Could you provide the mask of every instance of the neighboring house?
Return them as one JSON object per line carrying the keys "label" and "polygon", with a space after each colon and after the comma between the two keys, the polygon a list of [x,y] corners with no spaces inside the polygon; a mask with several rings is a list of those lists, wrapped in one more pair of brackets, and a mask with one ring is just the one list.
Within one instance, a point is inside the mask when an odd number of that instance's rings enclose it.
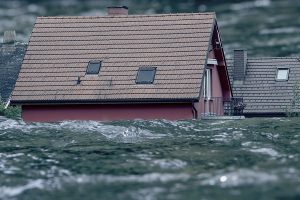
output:
{"label": "neighboring house", "polygon": [[24,121],[96,120],[151,119],[168,119],[172,120],[197,118],[204,113],[220,115],[224,114],[223,103],[223,98],[229,99],[231,95],[231,89],[224,55],[215,15],[214,13],[165,14],[147,15],[128,15],[128,7],[111,7],[108,11],[108,16],[98,17],[38,17],[35,24],[11,101],[13,105],[22,105],[22,116]]}
{"label": "neighboring house", "polygon": [[300,112],[300,59],[298,58],[287,57],[253,58],[247,58],[247,50],[234,50],[234,58],[227,61],[230,74],[234,97],[242,97],[246,107],[244,110],[244,116],[283,116],[291,112]]}
{"label": "neighboring house", "polygon": [[18,42],[16,42],[15,36],[15,31],[6,31],[4,34],[3,43],[0,43],[0,94],[0,98],[2,102],[6,102],[10,100],[9,99],[13,90],[15,83],[17,79],[18,75],[26,49],[26,44]]}

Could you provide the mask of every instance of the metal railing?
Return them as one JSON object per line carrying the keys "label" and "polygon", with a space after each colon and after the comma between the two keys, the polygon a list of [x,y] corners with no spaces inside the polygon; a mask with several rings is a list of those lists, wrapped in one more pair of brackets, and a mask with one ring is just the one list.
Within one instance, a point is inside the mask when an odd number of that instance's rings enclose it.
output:
{"label": "metal railing", "polygon": [[229,116],[239,116],[243,115],[243,111],[246,105],[244,104],[243,99],[243,98],[238,97],[228,98],[216,97],[213,97],[209,98],[202,98],[200,101],[201,109],[200,107],[200,112],[202,116],[224,116],[222,115]]}

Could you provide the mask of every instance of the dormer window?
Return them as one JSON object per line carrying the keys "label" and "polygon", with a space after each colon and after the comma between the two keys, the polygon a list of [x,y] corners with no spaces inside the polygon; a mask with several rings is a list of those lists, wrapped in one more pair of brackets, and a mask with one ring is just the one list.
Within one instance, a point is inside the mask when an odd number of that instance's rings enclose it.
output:
{"label": "dormer window", "polygon": [[88,64],[86,72],[87,75],[95,75],[99,74],[99,73],[101,66],[101,61],[95,60],[91,61],[88,63]]}
{"label": "dormer window", "polygon": [[289,68],[279,68],[277,69],[276,80],[279,81],[287,81],[289,76]]}
{"label": "dormer window", "polygon": [[137,74],[136,79],[136,84],[153,84],[156,72],[156,68],[154,67],[140,67]]}

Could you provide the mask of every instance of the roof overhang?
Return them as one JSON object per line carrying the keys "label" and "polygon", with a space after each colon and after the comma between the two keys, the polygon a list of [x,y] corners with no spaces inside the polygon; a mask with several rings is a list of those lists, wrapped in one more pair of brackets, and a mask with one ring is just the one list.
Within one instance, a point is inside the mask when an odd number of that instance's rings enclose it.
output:
{"label": "roof overhang", "polygon": [[74,104],[149,104],[170,103],[193,103],[199,101],[196,97],[195,99],[125,99],[105,100],[33,100],[27,101],[29,100],[21,101],[22,100],[15,101],[11,101],[10,104],[13,105],[53,105]]}
{"label": "roof overhang", "polygon": [[232,97],[233,95],[232,88],[229,76],[229,73],[228,72],[226,59],[223,47],[222,41],[219,30],[218,24],[216,19],[215,17],[215,21],[214,28],[217,30],[214,30],[218,33],[217,34],[220,44],[219,53],[221,54],[221,58],[222,57],[224,62],[223,65],[225,67],[226,77],[228,84],[231,95]]}

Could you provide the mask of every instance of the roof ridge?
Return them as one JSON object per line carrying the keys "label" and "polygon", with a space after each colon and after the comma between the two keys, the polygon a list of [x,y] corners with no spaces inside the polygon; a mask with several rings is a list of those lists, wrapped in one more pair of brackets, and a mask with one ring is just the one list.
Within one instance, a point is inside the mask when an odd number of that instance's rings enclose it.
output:
{"label": "roof ridge", "polygon": [[39,16],[36,18],[40,18],[44,19],[46,18],[55,19],[78,19],[83,18],[81,19],[88,18],[128,18],[145,17],[152,17],[177,16],[185,16],[202,15],[215,15],[215,12],[203,12],[201,13],[178,13],[160,14],[155,14],[131,15],[121,15],[111,16],[107,15],[103,16]]}

